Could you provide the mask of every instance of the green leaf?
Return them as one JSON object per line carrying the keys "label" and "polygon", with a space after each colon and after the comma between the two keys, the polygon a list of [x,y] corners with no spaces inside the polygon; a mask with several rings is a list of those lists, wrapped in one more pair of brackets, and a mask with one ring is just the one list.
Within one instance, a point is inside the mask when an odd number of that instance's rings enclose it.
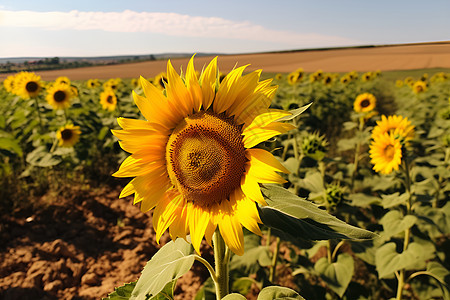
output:
{"label": "green leaf", "polygon": [[132,282],[119,287],[115,288],[115,291],[109,294],[108,297],[104,298],[101,299],[103,300],[127,300],[129,299],[134,288],[136,284],[136,282]]}
{"label": "green leaf", "polygon": [[313,103],[310,103],[301,107],[290,111],[291,115],[284,117],[281,118],[276,120],[277,122],[284,121],[288,121],[293,119],[301,114],[309,108]]}
{"label": "green leaf", "polygon": [[351,204],[352,206],[363,207],[368,207],[371,205],[380,205],[381,203],[380,199],[377,197],[369,195],[362,193],[356,193],[348,196],[349,200],[353,201],[352,202]]}
{"label": "green leaf", "polygon": [[291,300],[303,300],[305,299],[301,296],[295,291],[291,289],[285,287],[275,286],[271,286],[264,288],[259,294],[257,300],[266,300],[271,299],[275,300],[280,299]]}
{"label": "green leaf", "polygon": [[16,154],[20,157],[22,157],[23,153],[21,148],[18,142],[12,137],[0,137],[0,149],[6,150],[12,153]]}
{"label": "green leaf", "polygon": [[417,217],[412,215],[408,215],[403,217],[402,213],[396,210],[390,210],[386,215],[381,218],[380,223],[383,227],[384,230],[381,234],[382,237],[387,239],[400,233],[405,231],[407,229],[412,227],[417,221]]}
{"label": "green leaf", "polygon": [[351,255],[345,253],[341,253],[338,257],[336,262],[330,264],[327,258],[323,257],[316,262],[314,269],[319,273],[321,278],[327,283],[328,287],[338,294],[341,298],[343,296],[350,282],[354,272],[354,261]]}
{"label": "green leaf", "polygon": [[174,291],[177,280],[174,280],[166,284],[162,291],[161,291],[155,296],[151,298],[148,299],[151,300],[173,300],[174,298]]}
{"label": "green leaf", "polygon": [[405,204],[408,199],[409,195],[410,194],[405,193],[401,194],[401,196],[399,192],[394,193],[389,195],[382,195],[382,204],[384,208],[389,208],[397,206],[401,204]]}
{"label": "green leaf", "polygon": [[172,241],[168,243],[159,250],[145,266],[141,276],[137,282],[130,299],[147,299],[147,294],[151,297],[156,295],[161,292],[168,283],[184,275],[193,265],[195,258],[191,244],[190,244],[180,238],[174,242]]}
{"label": "green leaf", "polygon": [[231,293],[233,294],[229,294],[222,298],[224,300],[243,300],[241,299],[245,300],[246,298],[240,294],[236,293]]}
{"label": "green leaf", "polygon": [[293,237],[300,239],[310,240],[337,239],[371,239],[376,237],[377,235],[369,231],[352,226],[327,213],[326,211],[319,208],[314,204],[293,194],[281,187],[274,185],[266,185],[261,189],[267,201],[268,206],[261,207],[259,210],[262,222],[267,226],[287,233]]}
{"label": "green leaf", "polygon": [[377,250],[375,259],[376,263],[376,268],[379,274],[379,278],[387,278],[391,277],[394,272],[403,269],[412,269],[421,268],[425,260],[432,258],[435,255],[432,253],[428,253],[431,251],[419,243],[412,242],[408,247],[407,250],[399,254],[396,250],[396,245],[393,241],[382,246]]}

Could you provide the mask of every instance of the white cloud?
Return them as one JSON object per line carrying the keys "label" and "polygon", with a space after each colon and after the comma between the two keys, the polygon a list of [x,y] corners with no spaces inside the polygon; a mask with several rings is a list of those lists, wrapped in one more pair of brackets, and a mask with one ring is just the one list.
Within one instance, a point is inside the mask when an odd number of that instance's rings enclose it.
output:
{"label": "white cloud", "polygon": [[127,10],[120,12],[83,12],[75,10],[68,12],[45,12],[0,10],[0,27],[39,28],[47,30],[99,30],[113,32],[143,32],[174,36],[212,38],[220,38],[278,43],[283,45],[279,48],[292,47],[315,47],[349,45],[361,44],[363,42],[336,36],[332,36],[310,33],[300,33],[289,31],[272,30],[246,21],[238,22],[216,17],[204,17],[184,15],[176,13],[138,12]]}

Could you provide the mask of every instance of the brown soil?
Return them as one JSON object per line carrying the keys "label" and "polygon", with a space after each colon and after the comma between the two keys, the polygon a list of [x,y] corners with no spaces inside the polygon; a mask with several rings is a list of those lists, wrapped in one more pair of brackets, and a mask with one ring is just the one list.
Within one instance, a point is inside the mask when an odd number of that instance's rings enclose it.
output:
{"label": "brown soil", "polygon": [[[411,44],[362,48],[355,48],[272,53],[268,53],[233,55],[223,55],[219,57],[219,66],[221,71],[228,72],[236,65],[250,64],[247,70],[261,69],[265,72],[282,73],[293,71],[301,67],[307,72],[313,72],[320,69],[326,72],[368,71],[380,70],[380,71],[437,68],[450,68],[450,42],[439,42],[435,43]],[[119,77],[124,78],[152,77],[166,70],[166,60],[125,64],[49,71],[42,71],[36,72],[45,80],[53,80],[59,76],[67,76],[73,80],[85,80],[93,78],[104,79]],[[197,69],[209,62],[212,57],[196,57],[196,64]],[[172,62],[176,70],[180,70],[180,65],[186,67],[188,59],[174,59]],[[6,78],[7,74],[0,74],[0,79]]]}
{"label": "brown soil", "polygon": [[[141,212],[138,207],[131,204],[129,199],[118,199],[119,189],[109,189],[105,187],[91,191],[74,191],[72,197],[45,196],[39,200],[39,208],[19,211],[1,217],[0,230],[0,299],[99,299],[114,291],[114,287],[136,280],[146,263],[168,239],[167,234],[162,237],[161,245],[157,245],[150,216]],[[193,269],[178,281],[176,292],[178,299],[192,299],[209,273],[200,266],[195,264]]]}

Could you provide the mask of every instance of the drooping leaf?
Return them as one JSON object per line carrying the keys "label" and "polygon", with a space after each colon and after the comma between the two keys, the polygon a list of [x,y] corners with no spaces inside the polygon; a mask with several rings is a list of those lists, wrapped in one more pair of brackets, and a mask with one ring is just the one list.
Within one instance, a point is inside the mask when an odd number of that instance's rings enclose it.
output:
{"label": "drooping leaf", "polygon": [[327,213],[326,211],[321,209],[314,204],[291,193],[284,188],[274,185],[267,185],[261,189],[269,206],[259,208],[261,220],[267,226],[285,232],[294,237],[306,240],[341,239],[371,239],[377,236],[373,233],[368,231],[348,224]]}
{"label": "drooping leaf", "polygon": [[155,296],[162,291],[167,284],[175,279],[177,279],[189,271],[193,264],[195,259],[192,246],[182,239],[178,239],[174,242],[172,241],[163,246],[152,258],[146,265],[138,281],[130,299],[137,299],[135,300],[146,299],[148,294],[150,297]]}
{"label": "drooping leaf", "polygon": [[317,261],[314,267],[317,272],[319,273],[321,278],[326,282],[329,287],[341,297],[343,296],[350,282],[354,272],[354,261],[351,255],[345,253],[341,253],[338,257],[336,262],[330,264],[327,258],[323,257]]}
{"label": "drooping leaf", "polygon": [[231,293],[233,294],[229,294],[222,298],[224,300],[245,300],[246,298],[240,294],[236,293]]}
{"label": "drooping leaf", "polygon": [[305,299],[301,296],[295,291],[291,289],[285,287],[275,286],[270,286],[263,289],[262,289],[258,296],[257,300],[265,300],[269,299],[278,300],[276,299],[285,300],[303,300]]}
{"label": "drooping leaf", "polygon": [[395,192],[395,193],[388,195],[382,195],[382,204],[384,208],[389,208],[397,206],[403,204],[405,204],[409,196],[409,194],[405,193],[401,194],[401,196],[399,192]]}
{"label": "drooping leaf", "polygon": [[290,111],[290,113],[293,115],[286,116],[276,120],[278,122],[284,121],[288,121],[293,119],[301,114],[309,108],[313,103],[310,103],[301,107]]}
{"label": "drooping leaf", "polygon": [[104,298],[101,299],[104,300],[127,300],[129,299],[134,288],[136,284],[136,282],[130,282],[132,283],[127,283],[123,286],[122,286],[115,288],[115,291],[109,294],[108,297]]}
{"label": "drooping leaf", "polygon": [[407,229],[412,227],[417,221],[417,217],[412,215],[403,216],[401,212],[396,210],[390,210],[386,215],[381,218],[380,222],[383,226],[384,231],[381,234],[382,237],[387,239],[400,233],[405,231]]}
{"label": "drooping leaf", "polygon": [[393,241],[382,246],[377,250],[375,259],[376,263],[376,268],[379,274],[379,278],[388,278],[392,276],[394,272],[403,269],[420,269],[423,265],[425,261],[433,257],[434,255],[433,253],[429,253],[429,249],[418,243],[414,242],[409,244],[407,250],[399,254],[396,250],[396,245]]}

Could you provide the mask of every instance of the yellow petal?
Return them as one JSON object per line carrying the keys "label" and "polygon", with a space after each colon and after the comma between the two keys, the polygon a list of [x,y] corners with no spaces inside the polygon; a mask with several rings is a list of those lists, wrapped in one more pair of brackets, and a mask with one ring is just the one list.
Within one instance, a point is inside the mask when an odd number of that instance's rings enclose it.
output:
{"label": "yellow petal", "polygon": [[245,125],[244,130],[251,130],[251,129],[264,127],[277,120],[283,117],[289,116],[292,115],[290,112],[276,109],[269,109],[265,112],[261,113],[252,120],[251,123]]}
{"label": "yellow petal", "polygon": [[124,161],[119,168],[119,170],[112,175],[116,177],[132,177],[141,176],[146,174],[160,167],[165,165],[165,158],[157,160],[150,162],[145,159],[136,159],[132,156],[128,156]]}
{"label": "yellow petal", "polygon": [[235,101],[238,94],[240,90],[240,86],[239,81],[244,70],[248,65],[237,68],[234,70],[227,74],[227,75],[220,84],[216,97],[213,103],[213,108],[215,113],[219,114],[223,112],[229,108]]}
{"label": "yellow petal", "polygon": [[146,82],[147,87],[144,87],[144,91],[146,90],[151,95],[146,98],[139,95],[133,91],[132,94],[135,103],[143,115],[149,122],[161,124],[167,128],[172,128],[176,122],[179,116],[171,111],[169,104],[166,98],[162,95],[161,91],[144,79],[144,82]]}
{"label": "yellow petal", "polygon": [[190,205],[188,213],[189,217],[189,225],[192,243],[193,246],[197,253],[200,254],[200,246],[204,235],[209,223],[210,215],[208,211],[203,208],[196,205]]}
{"label": "yellow petal", "polygon": [[169,191],[164,194],[164,196],[160,202],[156,207],[153,214],[153,226],[156,232],[156,240],[159,241],[159,240],[166,229],[172,224],[175,219],[176,214],[175,213],[177,209],[185,205],[185,201],[181,194],[171,191]]}
{"label": "yellow petal", "polygon": [[234,195],[235,200],[237,205],[236,212],[237,217],[242,225],[252,232],[256,234],[261,236],[262,234],[260,229],[258,223],[262,224],[259,215],[256,204],[255,202],[247,198],[240,189],[236,189]]}
{"label": "yellow petal", "polygon": [[119,196],[119,198],[123,198],[128,196],[134,193],[135,193],[134,184],[135,179],[133,179],[127,184],[121,192]]}
{"label": "yellow petal", "polygon": [[194,111],[197,112],[201,109],[202,103],[203,101],[202,90],[199,83],[195,70],[194,66],[193,61],[195,55],[193,55],[188,64],[186,71],[186,85],[191,95],[193,102]]}
{"label": "yellow petal", "polygon": [[175,219],[171,226],[169,228],[169,233],[173,241],[177,238],[180,237],[186,240],[186,236],[189,230],[188,219],[187,217],[188,213],[188,205],[187,205],[177,209],[174,215],[175,215]]}
{"label": "yellow petal", "polygon": [[250,176],[248,176],[248,174],[244,176],[243,177],[241,181],[241,188],[245,195],[252,200],[264,206],[268,205],[267,204],[264,199],[260,189],[260,187],[258,183],[254,177]]}
{"label": "yellow petal", "polygon": [[251,161],[255,161],[263,163],[276,171],[286,173],[286,174],[290,173],[271,153],[265,150],[256,148],[252,148],[254,149],[248,149],[246,150],[246,154]]}
{"label": "yellow petal", "polygon": [[206,68],[202,74],[201,79],[201,86],[203,98],[202,101],[203,109],[206,110],[210,107],[215,97],[216,90],[217,70],[217,57],[215,57],[209,64]]}
{"label": "yellow petal", "polygon": [[244,136],[244,145],[247,149],[255,146],[260,143],[275,136],[296,128],[296,127],[290,124],[278,122],[274,122],[262,128],[256,128],[243,132]]}
{"label": "yellow petal", "polygon": [[192,113],[194,107],[192,97],[184,83],[181,78],[175,70],[172,65],[169,59],[167,66],[167,73],[168,83],[166,87],[167,95],[168,100],[169,99],[170,103],[174,105],[176,109],[177,109],[181,112],[184,117]]}
{"label": "yellow petal", "polygon": [[240,256],[244,254],[244,243],[242,227],[240,222],[238,218],[233,214],[233,210],[230,205],[228,201],[223,201],[220,206],[221,206],[221,213],[217,216],[220,233],[224,240],[227,246],[236,254]]}

